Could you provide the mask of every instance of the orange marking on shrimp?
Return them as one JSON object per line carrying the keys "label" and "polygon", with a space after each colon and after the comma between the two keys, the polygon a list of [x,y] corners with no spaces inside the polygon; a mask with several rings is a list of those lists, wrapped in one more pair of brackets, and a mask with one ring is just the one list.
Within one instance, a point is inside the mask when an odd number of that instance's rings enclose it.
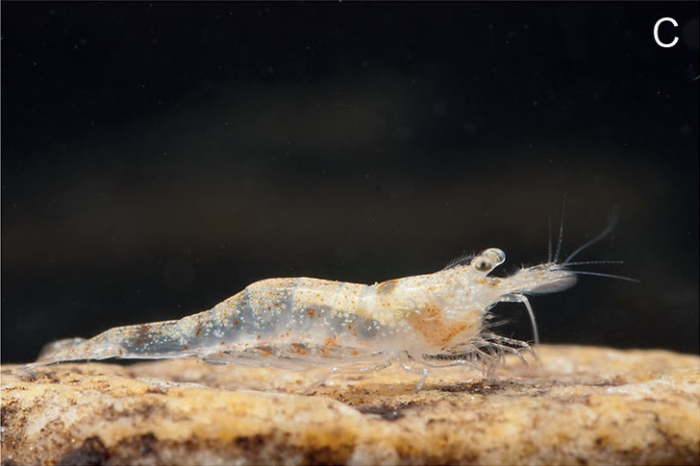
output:
{"label": "orange marking on shrimp", "polygon": [[324,345],[327,346],[331,347],[332,346],[337,346],[338,344],[336,335],[335,335],[332,337],[326,338],[324,341]]}
{"label": "orange marking on shrimp", "polygon": [[409,319],[410,323],[417,333],[421,335],[426,342],[433,346],[444,346],[455,337],[469,328],[468,324],[463,322],[459,322],[452,324],[445,321],[443,313],[440,309],[433,305],[430,305],[419,312],[410,314]]}
{"label": "orange marking on shrimp", "polygon": [[148,325],[147,324],[143,324],[138,326],[137,330],[138,334],[138,336],[134,343],[137,345],[141,345],[144,344],[147,339],[150,329]]}

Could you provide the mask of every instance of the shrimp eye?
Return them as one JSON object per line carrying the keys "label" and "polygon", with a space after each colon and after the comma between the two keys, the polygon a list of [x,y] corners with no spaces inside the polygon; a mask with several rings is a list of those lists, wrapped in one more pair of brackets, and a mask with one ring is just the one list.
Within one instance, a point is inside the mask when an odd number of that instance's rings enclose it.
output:
{"label": "shrimp eye", "polygon": [[494,267],[493,263],[487,258],[482,255],[479,255],[472,260],[471,264],[474,269],[481,272],[487,272],[491,271]]}
{"label": "shrimp eye", "polygon": [[495,248],[489,248],[472,259],[471,266],[478,271],[487,273],[505,261],[505,254],[501,249]]}

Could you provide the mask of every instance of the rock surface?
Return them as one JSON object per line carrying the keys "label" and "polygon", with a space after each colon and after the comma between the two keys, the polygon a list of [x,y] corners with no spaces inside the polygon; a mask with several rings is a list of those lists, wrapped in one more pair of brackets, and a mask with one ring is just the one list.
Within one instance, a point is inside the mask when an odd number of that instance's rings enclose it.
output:
{"label": "rock surface", "polygon": [[499,381],[484,381],[480,375],[460,367],[432,370],[423,391],[413,393],[418,377],[393,368],[363,376],[335,375],[304,395],[316,373],[211,365],[188,359],[127,365],[90,363],[52,365],[23,372],[16,366],[2,367],[2,464],[268,464],[273,463],[426,464],[447,463],[478,464],[700,464],[700,357],[653,350],[615,350],[595,347],[543,346],[539,351],[543,363],[537,367],[525,367],[514,358],[498,371]]}

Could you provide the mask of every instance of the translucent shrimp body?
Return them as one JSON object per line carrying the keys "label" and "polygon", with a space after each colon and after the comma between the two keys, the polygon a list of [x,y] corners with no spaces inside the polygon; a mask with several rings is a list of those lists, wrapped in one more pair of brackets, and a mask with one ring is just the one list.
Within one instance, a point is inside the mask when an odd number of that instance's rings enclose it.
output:
{"label": "translucent shrimp body", "polygon": [[576,273],[553,263],[524,268],[509,277],[492,277],[488,274],[505,260],[505,252],[496,248],[490,248],[473,257],[461,260],[436,273],[390,280],[372,285],[367,285],[308,278],[275,278],[256,282],[209,310],[177,320],[113,328],[87,340],[79,339],[62,340],[45,347],[36,364],[48,364],[66,361],[117,358],[155,359],[194,356],[212,362],[295,368],[362,366],[366,369],[385,367],[397,360],[409,371],[423,373],[418,389],[427,375],[426,367],[459,364],[467,364],[485,371],[493,369],[504,353],[531,349],[527,343],[498,336],[488,331],[489,310],[499,302],[523,302],[535,321],[525,295],[557,292],[573,286],[576,281]]}

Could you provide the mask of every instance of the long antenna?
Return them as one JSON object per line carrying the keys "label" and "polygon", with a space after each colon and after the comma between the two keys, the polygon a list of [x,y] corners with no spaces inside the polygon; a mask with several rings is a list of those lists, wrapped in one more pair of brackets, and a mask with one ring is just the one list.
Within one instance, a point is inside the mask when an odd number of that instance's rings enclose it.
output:
{"label": "long antenna", "polygon": [[553,263],[557,263],[560,255],[563,242],[564,222],[566,206],[566,191],[564,193],[562,204],[562,209],[559,230],[559,236],[556,251],[553,259]]}
{"label": "long antenna", "polygon": [[561,266],[565,266],[569,264],[573,258],[577,256],[581,252],[592,245],[598,242],[609,234],[613,230],[617,223],[619,217],[617,208],[614,208],[611,214],[610,220],[608,222],[605,228],[597,235],[579,247],[564,260]]}
{"label": "long antenna", "polygon": [[551,215],[548,219],[548,252],[547,263],[552,263],[552,226]]}
{"label": "long antenna", "polygon": [[613,274],[602,273],[585,271],[572,271],[577,275],[586,275],[602,277],[622,280],[634,283],[640,283],[640,280],[627,277]]}

